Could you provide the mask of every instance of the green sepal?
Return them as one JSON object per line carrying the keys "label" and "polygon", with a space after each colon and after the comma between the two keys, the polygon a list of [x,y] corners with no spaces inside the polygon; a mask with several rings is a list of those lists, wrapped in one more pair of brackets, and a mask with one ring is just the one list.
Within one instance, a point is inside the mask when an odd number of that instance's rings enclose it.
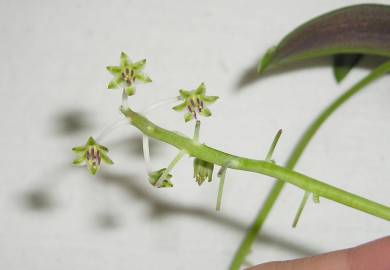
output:
{"label": "green sepal", "polygon": [[220,98],[219,97],[219,96],[205,96],[201,99],[208,105],[213,103]]}
{"label": "green sepal", "polygon": [[125,88],[125,91],[128,96],[130,96],[134,95],[135,91],[135,86],[133,85],[130,86]]}
{"label": "green sepal", "polygon": [[186,122],[191,121],[193,118],[193,114],[189,113],[186,113],[184,116],[185,123]]}
{"label": "green sepal", "polygon": [[195,92],[195,95],[203,96],[205,94],[206,88],[204,83],[202,82],[198,87]]}
{"label": "green sepal", "polygon": [[85,155],[77,159],[73,160],[73,165],[75,165],[79,166],[84,165],[84,164],[86,160],[86,159]]}
{"label": "green sepal", "polygon": [[110,81],[107,87],[109,89],[115,89],[119,88],[120,85],[123,81],[123,79],[119,77],[120,78],[113,79],[115,80]]}
{"label": "green sepal", "polygon": [[132,65],[132,67],[135,71],[139,71],[143,69],[146,63],[146,59],[144,59],[142,60],[137,62]]}
{"label": "green sepal", "polygon": [[97,145],[97,147],[100,151],[109,152],[109,149],[106,147],[102,145]]}
{"label": "green sepal", "polygon": [[181,96],[185,99],[190,97],[191,96],[191,92],[183,89],[181,89],[179,90],[180,96]]}
{"label": "green sepal", "polygon": [[126,53],[122,52],[121,53],[120,59],[121,65],[122,66],[129,66],[130,64],[130,60],[129,62],[128,55]]}
{"label": "green sepal", "polygon": [[151,78],[145,74],[143,73],[139,73],[135,75],[135,78],[144,83],[148,83],[152,82]]}
{"label": "green sepal", "polygon": [[180,104],[173,107],[172,109],[176,111],[183,111],[186,107],[186,105],[187,107],[186,102],[184,102]]}
{"label": "green sepal", "polygon": [[99,166],[95,166],[97,165],[93,166],[88,164],[90,163],[87,163],[88,170],[89,170],[92,175],[96,175],[96,174],[99,170]]}
{"label": "green sepal", "polygon": [[79,146],[77,147],[73,147],[72,150],[73,151],[76,153],[82,153],[86,151],[86,147],[84,146]]}
{"label": "green sepal", "polygon": [[87,141],[87,145],[89,146],[96,145],[96,143],[95,139],[91,136],[90,136]]}
{"label": "green sepal", "polygon": [[208,117],[212,115],[211,111],[207,108],[205,108],[200,112],[200,116],[201,115],[205,117]]}
{"label": "green sepal", "polygon": [[122,70],[122,68],[117,66],[107,66],[106,68],[110,73],[114,75],[118,75],[121,74]]}
{"label": "green sepal", "polygon": [[110,164],[111,165],[115,163],[108,157],[108,156],[105,151],[100,151],[100,154],[101,158],[106,164]]}

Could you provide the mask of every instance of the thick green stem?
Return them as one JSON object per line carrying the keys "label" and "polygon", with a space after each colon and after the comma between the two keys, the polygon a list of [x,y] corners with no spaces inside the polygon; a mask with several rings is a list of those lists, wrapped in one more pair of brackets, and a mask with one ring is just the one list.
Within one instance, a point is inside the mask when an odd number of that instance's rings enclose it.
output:
{"label": "thick green stem", "polygon": [[[389,60],[375,69],[367,76],[356,84],[333,102],[316,118],[305,132],[291,154],[286,165],[286,169],[293,169],[307,146],[321,126],[339,107],[369,84],[381,77],[385,74],[390,71],[390,62]],[[249,252],[257,236],[280,194],[283,189],[285,182],[280,179],[274,185],[264,203],[262,207],[258,213],[254,222],[247,232],[238,250],[237,251],[230,267],[231,270],[236,270],[240,268]]]}
{"label": "thick green stem", "polygon": [[205,161],[233,169],[246,171],[263,174],[276,178],[294,185],[304,190],[317,194],[321,197],[329,199],[381,218],[386,220],[390,220],[390,208],[386,206],[348,192],[315,179],[297,172],[263,160],[257,160],[241,157],[226,153],[210,147],[204,144],[197,143],[192,139],[172,131],[164,129],[154,124],[141,115],[129,109],[122,109],[122,113],[130,119],[132,124],[148,136],[167,143],[177,148],[182,152]]}

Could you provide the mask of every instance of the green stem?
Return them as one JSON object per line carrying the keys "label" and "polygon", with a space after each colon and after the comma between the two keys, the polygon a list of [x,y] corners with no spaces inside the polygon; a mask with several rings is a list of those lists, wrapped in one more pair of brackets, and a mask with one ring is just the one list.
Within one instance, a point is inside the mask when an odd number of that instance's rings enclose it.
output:
{"label": "green stem", "polygon": [[176,156],[171,162],[168,166],[166,170],[163,173],[159,179],[156,184],[157,187],[160,187],[165,179],[166,179],[168,175],[181,159],[185,156],[186,152],[182,150]]}
{"label": "green stem", "polygon": [[309,197],[310,193],[305,192],[304,195],[303,199],[302,199],[297,212],[293,221],[292,227],[294,228],[296,227],[303,210],[307,201]]}
{"label": "green stem", "polygon": [[[294,185],[304,190],[317,194],[321,197],[326,198],[367,213],[390,221],[390,208],[375,202],[330,185],[313,178],[269,162],[262,160],[257,160],[241,157],[226,153],[203,144],[199,144],[192,139],[172,131],[167,130],[160,127],[151,122],[143,116],[129,109],[122,109],[122,113],[130,119],[132,124],[148,136],[167,143],[181,150],[181,152],[208,162],[229,168],[263,174],[276,178]],[[390,62],[388,66],[390,70]]]}
{"label": "green stem", "polygon": [[[367,76],[356,84],[333,102],[315,119],[303,135],[290,156],[286,165],[286,169],[293,169],[304,151],[306,147],[324,122],[329,118],[331,114],[335,111],[350,98],[366,87],[365,86],[381,77],[385,74],[390,71],[390,62],[389,60],[375,69]],[[240,268],[250,250],[252,245],[274,205],[284,187],[285,183],[281,178],[274,185],[266,199],[262,207],[258,213],[254,222],[247,232],[238,250],[237,251],[230,267],[231,270],[236,270]]]}
{"label": "green stem", "polygon": [[195,127],[194,134],[193,138],[195,142],[198,142],[199,141],[200,127],[201,122],[198,120],[197,119]]}
{"label": "green stem", "polygon": [[[157,187],[161,186],[161,185],[168,175],[181,159],[185,156],[186,152],[182,150],[181,150],[171,162],[168,166],[167,168],[161,176],[156,184]],[[193,139],[196,143],[197,142],[199,141],[200,127],[201,122],[198,120],[197,119],[194,131]]]}
{"label": "green stem", "polygon": [[269,162],[272,162],[272,157],[276,146],[282,133],[282,130],[280,129],[275,136],[273,141],[267,154],[265,160]]}
{"label": "green stem", "polygon": [[219,173],[218,174],[220,175],[220,179],[218,192],[217,199],[216,209],[218,212],[221,208],[222,197],[224,185],[224,183],[226,175],[227,167],[222,167]]}

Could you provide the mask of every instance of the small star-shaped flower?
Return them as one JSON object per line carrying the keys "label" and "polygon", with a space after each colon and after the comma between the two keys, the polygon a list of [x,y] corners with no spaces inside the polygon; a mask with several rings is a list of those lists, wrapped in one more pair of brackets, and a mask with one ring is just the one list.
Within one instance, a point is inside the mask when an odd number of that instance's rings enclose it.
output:
{"label": "small star-shaped flower", "polygon": [[133,63],[123,51],[120,57],[120,66],[107,66],[108,71],[116,77],[108,84],[108,89],[116,89],[122,86],[129,97],[134,94],[136,89],[135,85],[137,82],[148,83],[153,81],[145,74],[142,71],[146,63],[146,59]]}
{"label": "small star-shaped flower", "polygon": [[180,111],[187,109],[187,112],[184,117],[186,123],[187,122],[193,119],[198,119],[198,114],[207,117],[211,116],[211,111],[205,106],[215,102],[219,97],[217,96],[206,96],[205,94],[206,88],[204,83],[201,83],[198,88],[191,91],[181,89],[180,92],[181,100],[183,98],[184,102],[174,107],[173,106],[173,110]]}
{"label": "small star-shaped flower", "polygon": [[107,152],[109,151],[107,147],[97,144],[95,140],[90,136],[85,146],[81,146],[72,148],[75,153],[80,156],[73,161],[73,165],[83,165],[86,163],[88,170],[94,175],[99,171],[102,159],[106,164],[113,164],[113,161],[108,157]]}

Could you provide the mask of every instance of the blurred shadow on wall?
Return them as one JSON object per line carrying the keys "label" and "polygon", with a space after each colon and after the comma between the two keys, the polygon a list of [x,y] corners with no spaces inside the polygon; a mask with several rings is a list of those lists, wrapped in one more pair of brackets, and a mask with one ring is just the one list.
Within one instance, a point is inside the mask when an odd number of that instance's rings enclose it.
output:
{"label": "blurred shadow on wall", "polygon": [[[248,225],[235,218],[208,208],[204,208],[193,206],[185,206],[159,198],[153,195],[153,192],[150,192],[140,185],[138,180],[125,174],[102,172],[98,177],[98,179],[104,182],[111,183],[123,189],[131,198],[135,198],[149,205],[150,209],[150,219],[161,218],[171,218],[175,216],[180,216],[184,215],[199,219],[216,224],[227,227],[233,230],[242,232],[246,231]],[[257,238],[257,241],[271,246],[275,246],[281,249],[288,250],[298,256],[308,256],[321,253],[319,250],[288,240],[269,232],[265,232]]]}
{"label": "blurred shadow on wall", "polygon": [[67,136],[82,133],[92,129],[95,125],[93,118],[89,112],[78,108],[69,109],[64,111],[59,112],[53,116],[51,126],[53,130],[55,135]]}
{"label": "blurred shadow on wall", "polygon": [[[267,78],[285,74],[286,73],[298,72],[304,70],[325,68],[329,69],[329,76],[333,77],[332,70],[332,59],[329,57],[320,57],[318,58],[310,59],[303,61],[284,65],[273,70],[268,71],[263,74],[259,74],[257,71],[259,60],[257,60],[253,65],[249,67],[240,75],[238,80],[235,86],[235,91],[241,91],[242,89],[260,81]],[[371,70],[383,63],[387,60],[387,58],[375,56],[364,56],[355,68],[359,68],[369,70]]]}
{"label": "blurred shadow on wall", "polygon": [[[127,193],[131,198],[135,198],[149,205],[151,210],[150,215],[151,219],[170,217],[181,215],[185,215],[217,224],[238,231],[243,232],[247,229],[247,225],[233,217],[222,214],[211,209],[206,209],[194,206],[184,206],[159,198],[140,184],[139,179],[126,174],[110,173],[103,170],[96,177],[96,179],[108,184],[112,184],[119,187]],[[57,205],[53,194],[55,189],[63,180],[67,178],[66,173],[72,171],[70,164],[63,164],[42,174],[42,179],[37,182],[34,187],[19,196],[19,201],[22,205],[24,210],[40,212],[49,212],[55,209]],[[55,135],[61,134],[65,137],[83,133],[94,127],[94,124],[86,111],[72,109],[55,115],[53,124]],[[280,237],[269,232],[265,232],[257,238],[258,242],[287,250],[299,256],[307,256],[320,253],[320,251]],[[133,157],[142,158],[142,135],[125,137],[109,143],[110,149],[123,151]],[[120,217],[116,216],[115,212],[107,209],[97,214],[95,220],[97,226],[102,229],[107,230],[113,230],[120,227]],[[158,155],[162,153],[161,149],[158,142],[150,140],[150,150],[152,155]],[[62,178],[57,178],[59,174]]]}

